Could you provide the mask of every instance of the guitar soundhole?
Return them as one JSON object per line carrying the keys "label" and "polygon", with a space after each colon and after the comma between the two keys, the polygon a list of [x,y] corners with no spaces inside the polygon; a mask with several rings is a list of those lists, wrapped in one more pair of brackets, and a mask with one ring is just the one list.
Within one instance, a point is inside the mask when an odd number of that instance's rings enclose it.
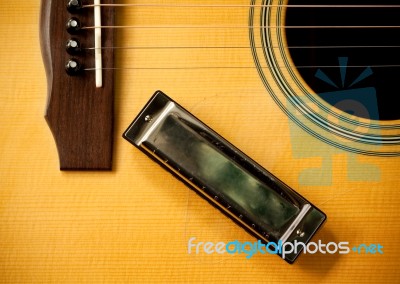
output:
{"label": "guitar soundhole", "polygon": [[[400,8],[368,8],[364,7],[350,8],[327,7],[321,8],[299,7],[290,7],[290,5],[342,5],[399,5],[398,1],[379,0],[374,1],[344,0],[291,0],[286,15],[286,26],[310,26],[315,28],[286,28],[286,36],[290,55],[301,76],[310,88],[321,98],[331,105],[340,110],[359,117],[385,121],[400,119],[400,28]],[[347,28],[319,28],[323,26],[341,26]],[[382,28],[382,26],[397,26],[393,28]],[[369,28],[359,28],[365,25]]]}

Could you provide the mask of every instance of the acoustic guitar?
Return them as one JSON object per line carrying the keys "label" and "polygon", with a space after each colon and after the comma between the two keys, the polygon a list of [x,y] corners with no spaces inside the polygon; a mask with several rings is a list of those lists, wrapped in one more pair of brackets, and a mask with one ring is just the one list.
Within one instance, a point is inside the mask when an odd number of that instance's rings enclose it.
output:
{"label": "acoustic guitar", "polygon": [[[400,44],[398,15],[400,7],[395,1],[234,0],[200,1],[79,1],[43,0],[0,3],[0,30],[3,37],[1,80],[2,93],[0,208],[0,280],[7,283],[32,282],[216,283],[283,283],[292,282],[323,283],[396,283],[400,275],[397,264],[400,226],[399,193],[400,114],[397,86],[400,64],[397,54]],[[250,256],[248,252],[258,241],[122,138],[122,134],[157,90],[161,90],[253,159],[319,208],[328,216],[327,222],[312,240],[314,245],[291,266],[275,255],[258,250]],[[221,244],[243,244],[242,249],[229,253]]]}

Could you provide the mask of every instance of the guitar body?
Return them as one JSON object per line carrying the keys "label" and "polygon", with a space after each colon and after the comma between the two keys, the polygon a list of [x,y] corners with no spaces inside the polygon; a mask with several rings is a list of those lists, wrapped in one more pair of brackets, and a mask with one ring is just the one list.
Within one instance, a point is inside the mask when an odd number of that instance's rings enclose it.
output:
{"label": "guitar body", "polygon": [[[395,283],[400,275],[397,262],[399,251],[397,235],[400,231],[400,210],[398,145],[388,146],[385,141],[399,136],[398,118],[383,120],[340,110],[343,100],[334,101],[327,99],[332,90],[315,91],[293,60],[285,28],[266,29],[260,28],[263,24],[285,23],[286,8],[263,9],[260,5],[266,1],[221,1],[201,1],[203,7],[181,7],[186,4],[197,6],[196,1],[172,1],[176,6],[166,5],[165,1],[151,1],[149,6],[115,7],[115,25],[131,27],[114,29],[114,47],[123,47],[114,50],[114,63],[103,68],[114,68],[113,167],[112,171],[59,171],[60,142],[53,139],[55,125],[51,131],[43,117],[55,97],[48,97],[48,84],[39,46],[39,19],[40,5],[35,1],[27,2],[0,3],[0,33],[7,38],[0,52],[3,64],[1,80],[2,90],[0,96],[2,103],[0,193],[0,280],[6,282],[171,282],[282,283],[291,282],[322,283]],[[290,266],[276,256],[259,253],[247,260],[246,254],[207,254],[199,245],[199,253],[194,249],[188,254],[188,241],[194,237],[196,244],[238,241],[252,243],[256,240],[123,139],[121,135],[157,89],[164,92],[260,164],[293,188],[327,214],[329,220],[313,240],[317,243],[348,242],[349,253],[310,253],[300,256],[295,265]],[[375,85],[368,84],[350,87],[373,98]],[[349,66],[353,56],[342,53],[331,59],[343,62],[347,55]],[[82,89],[91,90],[80,78],[68,78],[83,83]],[[353,77],[353,81],[366,68],[360,68]],[[320,73],[334,74],[320,66]],[[88,69],[83,76],[93,76]],[[102,70],[105,78],[110,70]],[[340,83],[340,63],[337,72]]]}

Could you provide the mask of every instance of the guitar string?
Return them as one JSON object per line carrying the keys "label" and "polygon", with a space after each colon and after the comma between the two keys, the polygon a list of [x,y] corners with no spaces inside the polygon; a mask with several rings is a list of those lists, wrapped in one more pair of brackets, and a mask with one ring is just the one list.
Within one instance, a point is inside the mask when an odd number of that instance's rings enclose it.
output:
{"label": "guitar string", "polygon": [[[84,27],[81,29],[93,29],[97,28],[108,29],[192,29],[223,29],[230,28],[228,29],[237,28],[253,29],[256,28],[295,28],[297,29],[314,28],[323,29],[321,28],[332,29],[338,29],[342,28],[351,29],[359,29],[382,28],[399,28],[399,26],[270,26],[266,27],[262,26],[197,26],[100,26],[98,27],[94,26]],[[320,46],[318,47],[314,46],[304,47],[297,46],[299,47],[287,47],[292,49],[307,48],[327,48],[325,49],[332,48],[395,48],[399,46]],[[112,49],[167,49],[171,47],[103,47],[103,49],[111,48]],[[172,47],[175,49],[180,49],[189,48],[196,49],[206,48],[210,49],[223,48],[232,48],[243,49],[246,47]],[[376,65],[374,66],[347,66],[348,68],[357,67],[374,67],[378,68],[387,67],[400,67],[397,65]],[[296,66],[296,68],[313,68],[318,67],[333,68],[333,66]],[[240,68],[238,67],[216,67],[219,68]],[[177,67],[173,67],[170,69],[181,69],[183,68]],[[86,70],[99,70],[97,69],[89,68],[91,69]],[[88,50],[93,50],[93,48],[88,48]],[[253,67],[243,67],[246,68],[255,68]],[[270,47],[273,48],[279,48],[277,47]],[[147,69],[146,67],[141,69]],[[159,69],[157,68],[151,68],[154,69]]]}
{"label": "guitar string", "polygon": [[[237,4],[159,4],[130,3],[126,4],[93,4],[83,5],[83,8],[92,8],[97,6],[112,7],[164,7],[187,8],[238,8],[261,7],[280,7],[303,8],[399,8],[400,5],[366,5],[362,4],[356,5],[319,5],[311,4],[305,5],[283,4],[263,4],[259,5]],[[83,27],[83,29],[110,28],[143,28],[147,29],[164,28],[172,29],[181,28],[194,28],[198,29],[205,28],[253,28],[255,27],[243,26],[94,26],[90,27]],[[269,28],[283,28],[281,27],[290,28],[398,28],[398,26],[269,26]],[[133,47],[109,47],[116,49],[140,49]],[[193,47],[196,48],[206,48],[204,47]],[[330,48],[328,47],[317,47],[320,48]],[[300,49],[305,47],[296,47]],[[258,27],[262,29],[266,27]],[[312,49],[316,47],[308,47]],[[149,50],[153,48],[145,48]]]}
{"label": "guitar string", "polygon": [[[253,69],[257,66],[204,66],[178,67],[173,67],[104,67],[103,70],[189,70],[212,69]],[[239,46],[185,46],[187,47],[181,46],[145,47],[132,46],[120,47],[114,46],[116,47],[100,47],[104,50],[110,49],[121,50],[169,50],[174,49],[178,50],[187,49],[208,49],[248,49],[251,47]],[[400,67],[400,64],[377,64],[375,65],[348,65],[344,66],[336,65],[320,65],[298,66],[289,65],[290,69],[294,67],[298,69],[315,68],[388,68],[396,68]],[[307,49],[318,48],[322,49],[339,48],[343,49],[348,48],[399,48],[399,46],[293,46],[291,47],[284,47],[290,49],[300,49],[302,48]],[[284,69],[289,67],[287,66],[263,66],[262,69],[275,68],[279,68]],[[92,67],[88,68],[83,69],[89,71],[100,70],[97,68]],[[97,49],[93,47],[88,48],[84,48],[84,50],[91,51]],[[266,49],[279,49],[282,47],[266,47]],[[254,47],[258,49],[262,49],[265,47]]]}
{"label": "guitar string", "polygon": [[[199,66],[195,67],[191,66],[189,67],[107,67],[99,68],[91,67],[82,69],[85,71],[108,70],[205,70],[210,69],[208,70],[217,69],[256,69],[256,66]],[[302,69],[325,68],[399,68],[400,65],[391,65],[348,65],[344,66],[340,65],[324,65],[302,66],[290,66],[291,68],[295,67],[297,69]],[[268,69],[275,68],[284,69],[289,68],[286,66],[263,66],[259,68]]]}
{"label": "guitar string", "polygon": [[[387,9],[400,8],[400,5],[365,5],[361,4],[357,5],[320,5],[312,4],[306,5],[284,4],[262,4],[258,5],[238,4],[159,4],[130,3],[126,4],[90,4],[81,6],[84,8],[92,8],[97,6],[110,7],[148,7],[152,8],[156,7],[171,8],[242,8],[279,7],[302,8],[373,8],[385,8]],[[251,28],[248,26],[91,26],[87,27],[83,27],[83,29],[108,28]],[[343,28],[399,28],[400,26],[267,26],[270,28]],[[267,28],[261,26],[258,28]]]}
{"label": "guitar string", "polygon": [[[153,49],[157,50],[170,49],[249,49],[249,46],[105,46],[97,48],[93,47],[89,47],[83,48],[84,50],[93,51],[97,49],[123,49],[142,50]],[[253,48],[260,49],[264,48],[269,49],[282,49],[280,48],[289,49],[343,49],[348,48],[352,49],[377,48],[400,48],[400,46],[396,45],[391,46],[387,45],[351,45],[347,46],[285,46],[279,47],[275,46],[269,47],[255,47]]]}
{"label": "guitar string", "polygon": [[[173,67],[104,67],[103,70],[189,70],[212,69],[255,69],[257,66],[193,66],[179,67],[175,66]],[[336,65],[318,65],[296,66],[291,65],[287,66],[263,66],[262,69],[277,68],[284,69],[289,67],[298,69],[327,68],[396,68],[400,67],[400,64],[377,64],[373,65],[348,65],[344,66]],[[215,47],[207,46],[203,47],[199,46],[189,47],[181,47],[177,46],[173,47],[134,47],[102,47],[102,49],[131,50],[169,50],[174,49],[178,50],[187,49],[226,49],[249,49],[250,47],[239,46],[235,47]],[[314,47],[310,46],[294,46],[289,48],[326,48],[365,48],[397,48],[400,46],[339,46],[341,47],[333,46],[320,46]],[[99,70],[98,68],[90,67],[83,70],[92,71]],[[90,48],[84,48],[85,50],[92,51],[96,49],[92,47]],[[278,49],[281,47],[269,47],[266,49]],[[263,49],[263,47],[255,47],[258,49]]]}
{"label": "guitar string", "polygon": [[300,5],[292,4],[260,4],[256,5],[240,4],[157,4],[131,3],[126,4],[92,4],[82,5],[83,8],[92,8],[97,6],[108,7],[148,7],[152,8],[156,7],[167,8],[165,7],[174,8],[266,8],[270,7],[272,8],[276,7],[277,8],[281,7],[290,8],[369,8],[373,9],[378,8],[400,8],[400,5],[366,5],[362,4],[356,5],[325,5],[319,4]]}
{"label": "guitar string", "polygon": [[[307,7],[320,8],[332,7],[339,8],[400,8],[400,5],[293,5],[277,4],[255,5],[249,5],[231,4],[227,5],[223,4],[97,4],[91,4],[89,5],[84,5],[85,8],[99,6],[126,7],[126,6],[135,7],[169,7],[186,8],[190,7],[197,8],[203,8],[207,7],[216,8],[226,7],[237,8],[246,7],[244,8],[255,7],[290,7],[303,8]],[[383,26],[303,26],[270,26],[266,27],[262,26],[255,27],[255,26],[192,26],[189,25],[185,26],[131,26],[127,25],[125,26],[92,26],[82,27],[82,29],[94,29],[98,28],[107,29],[191,29],[189,28],[198,29],[210,29],[214,28],[218,29],[231,28],[244,28],[248,29],[253,28],[281,28],[302,29],[313,28],[324,29],[322,28],[331,29],[338,29],[342,28],[351,29],[367,29],[371,28],[375,29],[378,28],[389,29],[400,28],[400,26],[387,25]],[[315,47],[309,46],[311,47],[289,47],[292,48],[364,48],[395,48],[399,46],[355,46]],[[136,47],[110,47],[108,48],[121,49],[141,49]],[[189,47],[192,48],[217,48],[215,47]],[[188,47],[173,47],[176,48],[190,48]],[[229,47],[232,48],[243,48],[241,47]],[[145,49],[156,49],[151,47]]]}
{"label": "guitar string", "polygon": [[[225,7],[236,8],[263,7],[282,7],[305,8],[399,8],[400,5],[286,5],[282,4],[254,5],[247,5],[231,4],[227,5],[219,4],[150,4],[102,4],[96,5],[89,4],[91,5],[84,5],[84,8],[99,6],[120,7],[155,7],[200,8],[204,8],[208,7],[213,8],[227,8]],[[220,28],[297,28],[301,29],[310,28],[320,28],[333,29],[348,28],[353,29],[386,28],[399,28],[399,26],[390,26],[384,25],[386,26],[271,26],[265,27],[261,26],[257,27],[251,26],[94,26],[84,27],[81,29],[111,28],[116,29],[125,28],[148,29],[153,29],[166,28],[170,29],[187,28],[201,29]],[[113,49],[147,49],[196,48],[248,48],[246,47],[102,47],[102,49],[112,48]],[[314,47],[310,46],[308,47],[288,47],[291,48],[396,48],[399,46],[326,46]],[[188,67],[176,67],[162,68],[158,67],[154,68],[148,67],[144,68],[138,67],[133,68],[102,68],[106,70],[113,69],[139,69],[143,70],[148,69],[188,69]],[[379,68],[386,67],[399,67],[399,65],[376,65],[372,66],[345,66],[348,67],[375,67]],[[253,67],[233,67],[189,67],[189,69],[220,68],[255,68]],[[334,68],[341,67],[339,66],[296,66],[296,68],[313,68],[317,67]],[[97,68],[88,68],[85,70],[97,70]],[[88,50],[92,50],[95,48],[88,48]],[[266,69],[270,67],[262,67]]]}
{"label": "guitar string", "polygon": [[166,25],[162,26],[156,25],[143,26],[133,25],[116,25],[108,26],[102,25],[104,26],[84,26],[80,29],[84,30],[99,29],[97,28],[106,29],[272,29],[280,29],[284,28],[289,29],[396,29],[400,28],[400,26],[396,25],[375,25],[367,26],[361,25],[325,26],[305,26],[307,25],[297,26],[278,25],[270,26],[251,26],[245,25],[241,26],[237,25],[188,25],[181,26],[173,25]]}

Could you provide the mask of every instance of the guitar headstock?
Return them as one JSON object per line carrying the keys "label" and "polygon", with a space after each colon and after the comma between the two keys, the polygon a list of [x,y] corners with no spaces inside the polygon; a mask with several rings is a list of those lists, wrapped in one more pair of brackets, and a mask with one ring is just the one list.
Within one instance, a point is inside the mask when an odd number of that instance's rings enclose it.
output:
{"label": "guitar headstock", "polygon": [[[103,67],[113,68],[113,48],[94,49],[95,45],[95,24],[94,7],[81,6],[81,1],[73,0],[69,1],[57,0],[42,0],[41,5],[40,30],[40,39],[43,59],[46,71],[48,90],[48,98],[45,116],[47,122],[53,134],[58,150],[61,170],[110,170],[112,166],[113,120],[113,69],[102,70],[102,87],[96,86],[95,58],[95,52],[101,52]],[[114,7],[101,7],[101,16],[102,26],[114,26]],[[114,29],[103,29],[100,42],[102,47],[113,46]],[[103,1],[104,5],[112,1]]]}

